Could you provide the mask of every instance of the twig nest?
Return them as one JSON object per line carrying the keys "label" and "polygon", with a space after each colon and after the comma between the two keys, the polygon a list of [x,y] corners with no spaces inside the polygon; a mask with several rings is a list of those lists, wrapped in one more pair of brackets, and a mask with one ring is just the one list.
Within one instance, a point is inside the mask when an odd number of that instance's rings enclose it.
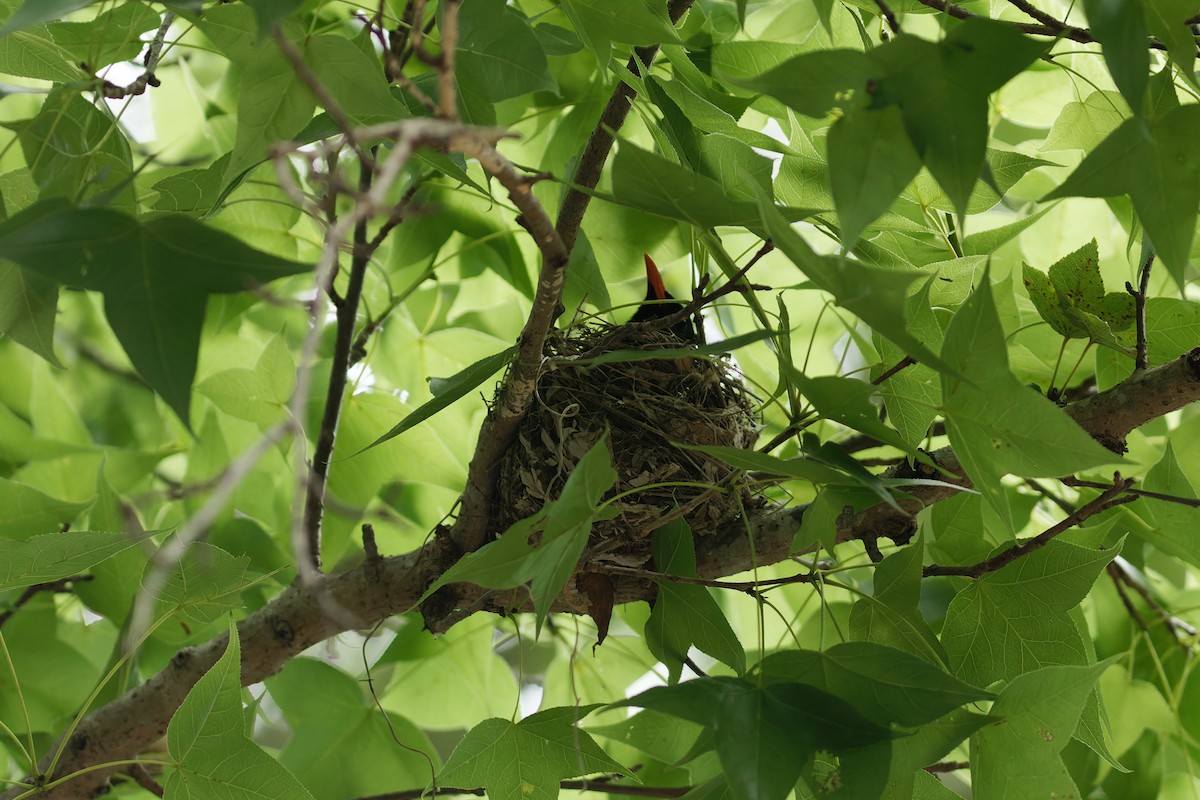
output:
{"label": "twig nest", "polygon": [[743,384],[726,361],[695,357],[590,363],[599,355],[617,350],[651,351],[686,346],[669,331],[647,331],[639,326],[593,325],[566,333],[554,330],[547,339],[544,364],[532,407],[501,464],[498,493],[500,533],[513,522],[531,516],[559,494],[579,459],[608,431],[617,483],[608,496],[626,495],[608,505],[609,513],[593,525],[588,555],[628,566],[642,566],[650,560],[650,532],[681,515],[699,537],[735,521],[745,508],[761,506],[762,500],[734,482],[736,471],[714,456],[676,445],[716,445],[740,448],[752,448],[759,432],[751,398]]}

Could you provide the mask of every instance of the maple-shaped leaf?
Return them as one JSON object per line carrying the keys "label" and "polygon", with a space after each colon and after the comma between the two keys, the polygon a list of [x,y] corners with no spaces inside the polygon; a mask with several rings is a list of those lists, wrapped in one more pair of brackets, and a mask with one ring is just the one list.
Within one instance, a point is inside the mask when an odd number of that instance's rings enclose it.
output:
{"label": "maple-shaped leaf", "polygon": [[559,783],[562,779],[597,773],[613,773],[630,774],[630,770],[609,757],[589,735],[575,726],[578,721],[600,705],[596,704],[577,707],[550,708],[536,713],[517,723],[498,718],[487,719],[469,731],[455,749],[437,779],[438,785],[468,788],[484,788],[491,800],[554,800],[559,795]]}
{"label": "maple-shaped leaf", "polygon": [[77,207],[60,198],[37,203],[0,225],[0,256],[33,273],[65,285],[101,292],[108,321],[137,371],[187,425],[191,392],[208,294],[244,291],[273,280],[307,271],[312,267],[262,252],[184,215],[172,214],[142,220],[112,209]]}
{"label": "maple-shaped leaf", "polygon": [[1135,306],[1133,297],[1126,292],[1105,292],[1100,272],[1097,242],[1093,240],[1078,250],[1064,257],[1050,267],[1048,276],[1026,264],[1023,269],[1023,280],[1030,297],[1042,318],[1056,331],[1067,338],[1084,338],[1123,352],[1127,351],[1131,336],[1119,334],[1130,330],[1134,324]]}
{"label": "maple-shaped leaf", "polygon": [[1128,194],[1142,224],[1158,255],[1178,284],[1182,286],[1200,207],[1200,154],[1194,145],[1200,138],[1200,105],[1190,104],[1173,108],[1152,119],[1137,117],[1126,120],[1092,151],[1062,185],[1042,200],[1073,196],[1106,197]]}

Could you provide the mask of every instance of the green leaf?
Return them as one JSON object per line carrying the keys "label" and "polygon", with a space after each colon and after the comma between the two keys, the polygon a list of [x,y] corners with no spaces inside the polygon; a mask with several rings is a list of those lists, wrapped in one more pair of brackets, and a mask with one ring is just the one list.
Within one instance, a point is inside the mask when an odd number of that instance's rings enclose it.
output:
{"label": "green leaf", "polygon": [[548,66],[541,44],[527,20],[502,0],[473,0],[462,5],[459,15],[460,32],[457,53],[457,72],[464,103],[468,109],[481,104],[491,105],[498,101],[537,91],[558,92],[558,86]]}
{"label": "green leaf", "polygon": [[975,233],[969,234],[962,239],[962,249],[965,257],[990,255],[1005,244],[1013,240],[1051,211],[1053,207],[1047,207],[1032,215],[1023,218],[1015,222]]}
{"label": "green leaf", "polygon": [[958,593],[949,605],[941,635],[953,672],[962,680],[977,685],[988,685],[997,680],[1009,680],[1047,665],[1084,665],[1090,661],[1081,632],[1067,614],[1087,595],[1109,562],[1119,554],[1119,547],[1096,551],[1055,539],[998,570],[984,575]]}
{"label": "green leaf", "polygon": [[[1200,564],[1200,508],[1145,497],[1133,511],[1145,522],[1145,527],[1131,526],[1130,530],[1136,535],[1161,550],[1194,565]],[[1193,484],[1178,463],[1174,447],[1169,441],[1161,458],[1146,475],[1141,488],[1166,495],[1193,500],[1197,497]]]}
{"label": "green leaf", "polygon": [[1105,294],[1099,267],[1098,245],[1094,240],[1050,266],[1048,277],[1028,265],[1024,265],[1024,281],[1030,297],[1042,318],[1055,330],[1067,338],[1086,338],[1126,353],[1132,339],[1128,336],[1118,337],[1115,332],[1129,330],[1134,325],[1134,298],[1124,291]]}
{"label": "green leaf", "polygon": [[[373,795],[384,793],[398,786],[421,786],[441,761],[425,733],[399,714],[379,711],[354,678],[333,665],[310,658],[293,658],[280,673],[265,681],[271,697],[279,706],[292,732],[278,759],[290,771],[318,798]],[[392,735],[407,747],[398,749]]]}
{"label": "green leaf", "polygon": [[539,628],[553,602],[576,568],[597,513],[599,500],[615,483],[617,476],[612,469],[607,434],[593,445],[574,467],[559,497],[548,504],[535,516],[515,523],[497,539],[464,556],[428,587],[423,599],[441,587],[452,583],[467,582],[490,588],[513,588],[529,583]]}
{"label": "green leaf", "polygon": [[1011,525],[1000,477],[1008,472],[1027,477],[1053,477],[1121,460],[1119,456],[1105,449],[1074,423],[1061,408],[1018,381],[1009,368],[1004,334],[995,307],[990,279],[986,272],[979,285],[949,323],[942,352],[943,358],[959,370],[964,379],[944,374],[942,380],[944,405],[950,441],[972,481],[998,512]]}
{"label": "green leaf", "polygon": [[224,654],[189,692],[170,722],[167,733],[167,748],[175,763],[164,784],[165,796],[171,800],[187,800],[219,797],[231,800],[312,799],[312,795],[290,772],[246,736],[242,709],[240,655],[238,632],[231,620],[229,628],[229,643]]}
{"label": "green leaf", "polygon": [[774,97],[796,111],[811,117],[823,117],[835,108],[864,108],[869,101],[865,88],[879,72],[870,55],[857,50],[816,50],[798,55],[767,71],[750,77],[741,73],[755,69],[773,54],[760,48],[768,43],[738,43],[744,46],[728,45],[719,50],[725,59],[720,63],[727,79],[735,85]]}
{"label": "green leaf", "polygon": [[[68,83],[81,80],[86,77],[75,63],[67,50],[55,43],[47,30],[43,27],[19,31],[0,37],[0,72],[34,79]],[[40,0],[30,0],[30,5],[35,5]]]}
{"label": "green leaf", "polygon": [[295,365],[283,337],[276,334],[263,350],[254,369],[234,368],[218,372],[198,384],[195,389],[208,397],[223,411],[233,416],[265,426],[275,422],[285,411],[295,385]]}
{"label": "green leaf", "polygon": [[798,370],[790,370],[789,375],[805,398],[814,406],[823,418],[835,421],[853,430],[866,434],[915,456],[917,450],[912,447],[892,428],[880,421],[878,411],[870,399],[878,392],[878,388],[867,381],[832,375],[810,378]]}
{"label": "green leaf", "polygon": [[69,52],[75,60],[86,63],[93,69],[112,63],[134,59],[145,47],[139,35],[160,26],[160,16],[146,4],[139,2],[127,2],[100,14],[93,20],[86,22],[57,22],[46,25],[45,29],[54,43]]}
{"label": "green leaf", "polygon": [[920,169],[921,159],[906,134],[901,113],[895,106],[879,109],[854,109],[835,122],[828,135],[828,148],[830,187],[837,208],[842,247],[850,247],[867,227],[887,210]]}
{"label": "green leaf", "polygon": [[1140,220],[1156,251],[1178,284],[1182,287],[1200,205],[1200,154],[1193,145],[1200,136],[1200,106],[1191,104],[1178,107],[1150,120],[1138,118],[1126,120],[1086,157],[1080,165],[1062,184],[1043,199],[1077,196],[1086,197],[1108,197],[1128,193]]}
{"label": "green leaf", "polygon": [[988,797],[1019,799],[1033,797],[1078,796],[1078,790],[1060,754],[1069,741],[1093,687],[1109,663],[1104,662],[1088,667],[1053,666],[1016,676],[1000,693],[992,707],[990,715],[1003,719],[1003,723],[980,729],[973,741],[972,786]]}
{"label": "green leaf", "polygon": [[1195,36],[1186,21],[1194,15],[1196,10],[1190,0],[1152,0],[1148,3],[1143,0],[1140,4],[1149,31],[1165,44],[1169,58],[1176,68],[1176,73],[1197,88],[1198,84],[1194,69],[1195,53]]}
{"label": "green leaf", "polygon": [[[308,39],[305,50],[305,59],[321,83],[338,102],[341,109],[352,122],[363,125],[392,122],[408,116],[406,109],[390,92],[378,59],[344,36],[333,34],[324,34]],[[460,50],[459,59],[467,54]]]}
{"label": "green leaf", "polygon": [[774,337],[776,333],[770,330],[759,330],[704,345],[643,350],[612,350],[591,358],[582,358],[571,361],[575,364],[599,365],[618,362],[659,361],[664,359],[685,357],[706,356],[720,357],[742,347]]}
{"label": "green leaf", "polygon": [[38,536],[21,541],[0,540],[0,590],[56,581],[82,572],[136,544],[150,534],[135,537],[122,532],[69,531]]}
{"label": "green leaf", "polygon": [[901,109],[910,139],[929,171],[940,184],[960,216],[966,214],[969,197],[984,165],[987,140],[987,97],[1017,75],[1044,52],[1048,45],[1019,34],[1011,25],[974,16],[951,29],[943,41],[932,43],[901,35],[870,52],[873,60],[883,70],[872,98],[874,107],[895,104]]}
{"label": "green leaf", "polygon": [[[237,96],[237,132],[232,154],[224,175],[224,183],[228,184],[246,170],[264,160],[271,145],[295,137],[312,118],[315,107],[313,96],[274,42],[266,42],[261,45],[254,54],[243,62]],[[262,13],[257,5],[254,10],[259,14],[260,30],[266,29]],[[270,0],[257,0],[261,4]]]}
{"label": "green leaf", "polygon": [[0,331],[22,345],[56,366],[62,367],[54,350],[53,337],[58,294],[57,284],[32,272],[26,272],[10,262],[0,262]]}
{"label": "green leaf", "polygon": [[102,292],[110,325],[137,370],[186,423],[207,294],[244,291],[277,278],[306,271],[310,267],[252,249],[234,238],[181,215],[159,216],[143,222],[116,211],[92,208],[76,208],[62,202],[42,201],[0,225],[0,256],[59,283]]}
{"label": "green leaf", "polygon": [[889,555],[876,566],[874,578],[874,596],[861,598],[852,607],[850,619],[850,630],[852,638],[888,646],[936,664],[949,663],[946,654],[939,640],[919,610],[922,557],[924,550],[923,537],[918,537],[912,544]]}
{"label": "green leaf", "polygon": [[783,682],[762,686],[751,680],[720,677],[696,679],[671,686],[650,689],[615,705],[631,705],[663,712],[700,724],[710,731],[733,797],[739,800],[782,800],[791,792],[805,764],[819,749],[835,753],[862,747],[890,738],[889,731],[864,718],[855,708],[841,699],[806,684]]}
{"label": "green leaf", "polygon": [[303,0],[244,0],[253,9],[258,25],[258,34],[260,39],[267,35],[272,27],[283,20],[302,5]]}
{"label": "green leaf", "polygon": [[[703,229],[711,229],[722,225],[741,226],[759,230],[761,223],[758,209],[752,201],[735,199],[715,180],[623,141],[613,161],[613,195],[605,198],[616,203],[671,219],[684,221]],[[798,219],[810,213],[802,209],[787,209],[789,218]]]}
{"label": "green leaf", "polygon": [[596,773],[615,773],[630,774],[630,770],[610,758],[588,734],[577,727],[578,721],[599,706],[555,708],[540,711],[516,723],[504,719],[494,718],[483,721],[470,730],[454,750],[438,777],[437,784],[469,788],[484,788],[492,800],[553,800],[559,796],[559,782],[567,778]]}
{"label": "green leaf", "polygon": [[[1084,7],[1090,32],[1099,41],[1106,64],[1115,84],[1131,108],[1137,111],[1142,108],[1150,67],[1150,57],[1147,45],[1148,33],[1141,0],[1085,0]],[[1152,5],[1160,0],[1151,0],[1147,5]]]}
{"label": "green leaf", "polygon": [[75,202],[88,198],[104,199],[103,204],[129,211],[134,211],[135,199],[131,182],[132,157],[128,142],[118,129],[112,116],[102,111],[75,92],[62,89],[49,93],[38,114],[32,120],[13,124],[30,170],[44,200],[56,197],[65,197]]}
{"label": "green leaf", "polygon": [[1061,110],[1043,144],[1041,149],[1048,151],[1074,149],[1091,150],[1125,121],[1127,115],[1122,98],[1115,92],[1097,90],[1088,95],[1084,100],[1067,103]]}
{"label": "green leaf", "polygon": [[[911,168],[911,152],[915,151],[949,197],[960,216],[966,213],[969,197],[983,167],[988,136],[987,97],[1017,75],[1046,50],[1046,45],[1024,36],[1006,24],[975,16],[952,28],[944,39],[935,43],[904,34],[866,53],[847,50],[828,50],[806,53],[754,78],[728,75],[732,83],[769,94],[807,116],[822,117],[836,106],[850,111],[894,107],[899,109],[911,148],[893,144],[900,152],[893,173],[878,183],[890,191]],[[831,177],[847,181],[840,194],[848,202],[850,187],[862,168],[847,169],[846,178],[839,178],[831,151]],[[856,211],[852,230],[884,203],[882,197],[859,201],[870,211]],[[867,137],[870,128],[864,126],[854,141]],[[895,132],[889,131],[887,138],[896,143]]]}
{"label": "green leaf", "polygon": [[26,484],[0,477],[0,507],[5,511],[0,517],[0,539],[25,540],[38,535],[62,529],[87,507],[89,503],[74,503],[53,498]]}
{"label": "green leaf", "polygon": [[11,15],[0,29],[0,36],[4,36],[29,27],[60,18],[72,12],[79,10],[95,3],[98,0],[26,0],[23,4]]}
{"label": "green leaf", "polygon": [[856,707],[863,716],[882,726],[894,724],[913,727],[930,722],[965,704],[993,698],[992,694],[962,682],[924,660],[891,647],[867,642],[846,642],[834,646],[823,652],[797,650],[774,653],[763,659],[757,670],[768,684],[791,681],[802,683],[829,692]]}
{"label": "green leaf", "polygon": [[[218,547],[202,542],[193,543],[168,577],[159,595],[159,613],[172,613],[195,625],[208,624],[242,605],[241,590],[247,585],[246,568],[250,560],[248,556],[236,557]],[[146,566],[147,574],[158,566],[152,563]]]}
{"label": "green leaf", "polygon": [[[936,372],[924,364],[915,364],[892,375],[879,386],[888,414],[889,422],[910,447],[916,447],[925,439],[937,414],[941,398],[940,381]],[[943,339],[943,331],[933,311],[932,289],[937,280],[928,280],[921,288],[906,299],[909,332],[932,349],[940,350]],[[875,344],[881,358],[881,364],[871,372],[875,380],[905,356],[904,351],[880,334],[875,334]]]}
{"label": "green leaf", "polygon": [[836,303],[850,311],[919,361],[941,371],[956,371],[910,332],[903,310],[908,287],[919,276],[889,270],[874,268],[853,260],[817,255],[765,197],[760,195],[759,209],[772,241],[797,267],[821,289],[832,295]]}
{"label": "green leaf", "polygon": [[381,444],[401,434],[426,420],[475,389],[511,361],[516,352],[516,346],[512,346],[498,353],[475,362],[449,378],[444,379],[430,379],[431,383],[436,380],[438,390],[434,393],[434,397],[409,414],[386,433],[374,441],[365,449],[369,449]]}
{"label": "green leaf", "polygon": [[[668,669],[670,683],[678,682],[689,649],[693,646],[741,673],[746,669],[744,650],[717,602],[706,587],[670,581],[657,581],[658,593],[645,627],[646,646]],[[691,530],[682,518],[666,524],[654,532],[652,545],[656,570],[663,573],[692,578],[700,577],[696,571],[695,551]]]}
{"label": "green leaf", "polygon": [[664,7],[658,4],[652,5],[639,0],[563,0],[562,8],[570,20],[575,31],[586,47],[594,53],[599,67],[606,70],[609,61],[613,42],[643,46],[664,43],[679,43],[678,35],[664,12]]}
{"label": "green leaf", "polygon": [[839,470],[809,456],[784,459],[768,454],[742,448],[708,445],[689,445],[679,444],[686,449],[694,450],[714,456],[730,466],[747,471],[752,471],[809,481],[815,484],[846,485],[859,486],[859,481]]}

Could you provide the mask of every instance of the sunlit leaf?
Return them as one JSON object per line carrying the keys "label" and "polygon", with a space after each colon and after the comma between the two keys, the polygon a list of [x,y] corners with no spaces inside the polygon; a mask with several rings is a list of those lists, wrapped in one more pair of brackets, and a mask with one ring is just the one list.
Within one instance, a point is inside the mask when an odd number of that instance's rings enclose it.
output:
{"label": "sunlit leaf", "polygon": [[166,741],[168,750],[174,762],[164,784],[165,797],[175,800],[210,798],[216,796],[237,800],[280,798],[313,798],[307,789],[275,759],[247,737],[243,720],[240,673],[241,660],[238,633],[231,621],[229,628],[229,643],[224,654],[189,692],[168,726]]}

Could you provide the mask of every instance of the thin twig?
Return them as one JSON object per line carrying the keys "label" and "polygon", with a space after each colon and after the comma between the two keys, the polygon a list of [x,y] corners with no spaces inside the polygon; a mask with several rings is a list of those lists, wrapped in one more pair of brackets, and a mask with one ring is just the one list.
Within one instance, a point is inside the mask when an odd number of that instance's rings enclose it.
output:
{"label": "thin twig", "polygon": [[[1067,34],[1071,33],[1082,34],[1090,36],[1089,32],[1077,27],[1068,25],[1034,6],[1026,0],[1008,0],[1009,3],[1040,23],[1053,30]],[[1067,38],[1073,38],[1069,34]]]}
{"label": "thin twig", "polygon": [[[369,260],[367,218],[364,214],[354,225],[353,252],[345,293],[336,304],[336,332],[325,402],[312,462],[305,503],[304,529],[308,545],[308,557],[313,570],[320,570],[320,553],[321,533],[329,466],[333,453],[351,362],[358,310]],[[363,197],[369,193],[374,172],[372,151],[372,161],[359,163],[358,195]],[[334,287],[330,286],[326,290],[332,295]]]}
{"label": "thin twig", "polygon": [[273,38],[297,75],[326,111],[339,130],[346,136],[347,143],[356,153],[361,161],[369,163],[371,160],[361,146],[358,139],[351,134],[355,127],[337,99],[319,78],[290,39],[285,35],[280,27],[276,26],[272,32]]}
{"label": "thin twig", "polygon": [[898,362],[870,382],[874,385],[880,385],[891,377],[904,369],[917,363],[916,359],[911,356],[906,355]]}
{"label": "thin twig", "polygon": [[37,595],[44,592],[58,593],[71,591],[70,584],[93,580],[91,575],[76,575],[54,581],[29,585],[13,603],[11,607],[0,613],[0,629],[22,607],[32,600]]}
{"label": "thin twig", "polygon": [[1106,571],[1113,583],[1114,588],[1128,615],[1142,632],[1148,635],[1150,631],[1149,626],[1134,604],[1126,589],[1124,575],[1114,562],[1110,562],[1106,567]]}
{"label": "thin twig", "polygon": [[140,640],[148,625],[159,595],[171,571],[182,559],[192,544],[205,534],[258,461],[287,435],[295,430],[295,422],[290,418],[268,430],[256,443],[229,465],[216,483],[213,492],[203,506],[151,555],[149,569],[142,581],[142,585],[134,602],[125,636],[125,646],[130,647]]}
{"label": "thin twig", "polygon": [[441,7],[442,18],[440,27],[441,37],[441,54],[437,65],[439,92],[439,115],[446,120],[458,120],[457,103],[456,63],[456,52],[458,37],[458,16],[461,0],[442,0]]}
{"label": "thin twig", "polygon": [[889,27],[893,33],[898,35],[902,33],[901,27],[893,11],[885,0],[875,0],[876,5],[887,22]]}
{"label": "thin twig", "polygon": [[[1141,497],[1174,503],[1194,508],[1200,508],[1200,499],[1191,498],[1135,488],[1129,488],[1127,493]],[[1073,487],[1105,489],[1110,484],[1071,477],[1065,477],[1059,480],[1064,485]]]}
{"label": "thin twig", "polygon": [[[1094,43],[1096,40],[1089,30],[1066,25],[1056,20],[1052,24],[1040,23],[1023,23],[1000,20],[1018,31],[1032,35],[1067,39],[1081,43]],[[963,20],[979,16],[946,0],[918,0],[923,5],[941,11],[956,18]],[[1148,48],[1163,51],[1167,49],[1164,43],[1151,37],[1148,41]]]}
{"label": "thin twig", "polygon": [[1148,367],[1148,350],[1146,328],[1146,307],[1150,272],[1155,258],[1155,252],[1150,252],[1141,268],[1139,280],[1139,286],[1137,290],[1127,281],[1125,285],[1126,292],[1133,296],[1135,303],[1136,341],[1134,373],[1145,371]]}
{"label": "thin twig", "polygon": [[802,583],[816,583],[820,576],[811,573],[757,581],[734,582],[682,576],[642,569],[602,563],[593,563],[588,566],[589,571],[632,577],[649,581],[661,581],[724,589],[742,592],[756,597],[764,587],[772,587]]}
{"label": "thin twig", "polygon": [[667,316],[659,317],[635,324],[646,330],[665,330],[697,313],[700,309],[733,292],[745,292],[763,288],[750,284],[743,284],[742,280],[751,268],[762,258],[774,249],[774,243],[768,238],[747,264],[718,288],[707,294],[703,292],[708,276],[704,278],[690,302],[681,309]]}
{"label": "thin twig", "polygon": [[[1023,483],[1057,506],[1068,515],[1074,514],[1077,508],[1053,493],[1048,489],[1034,479],[1025,478]],[[1108,484],[1100,484],[1097,488],[1107,488]]]}
{"label": "thin twig", "polygon": [[175,18],[175,12],[168,11],[164,15],[158,29],[143,58],[144,71],[133,82],[123,87],[102,79],[100,94],[107,99],[119,99],[143,94],[149,87],[157,87],[161,85],[155,74],[164,48],[166,35]]}
{"label": "thin twig", "polygon": [[1108,570],[1123,601],[1133,617],[1148,634],[1149,629],[1126,596],[1122,586],[1127,586],[1135,591],[1150,609],[1154,611],[1179,644],[1188,650],[1192,649],[1189,640],[1194,640],[1198,633],[1195,627],[1171,613],[1152,595],[1143,578],[1127,561],[1119,557],[1108,565]]}
{"label": "thin twig", "polygon": [[1133,483],[1132,479],[1123,479],[1115,472],[1113,484],[1091,501],[1037,536],[1015,545],[995,556],[970,566],[957,567],[932,564],[923,569],[923,576],[959,576],[975,578],[1000,569],[1021,557],[1045,545],[1055,537],[1086,520],[1092,516],[1116,505],[1127,503],[1137,499],[1135,495],[1119,496],[1127,491]]}
{"label": "thin twig", "polygon": [[[618,784],[602,779],[564,780],[559,783],[559,788],[567,790],[588,791],[631,796],[655,798],[675,798],[682,797],[694,788],[690,786],[676,787],[665,787],[645,786],[634,784]],[[427,788],[419,788],[362,797],[355,800],[418,800],[429,793]],[[437,795],[458,795],[483,796],[487,793],[481,788],[439,787],[437,789]]]}

